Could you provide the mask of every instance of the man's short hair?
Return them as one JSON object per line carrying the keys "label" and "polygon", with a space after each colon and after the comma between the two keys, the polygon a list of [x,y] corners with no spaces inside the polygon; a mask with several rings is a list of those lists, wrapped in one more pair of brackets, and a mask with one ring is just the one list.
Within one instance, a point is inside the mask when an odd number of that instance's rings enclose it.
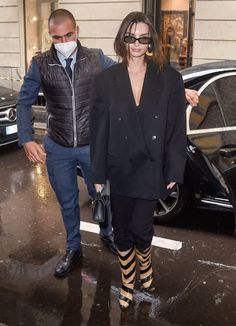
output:
{"label": "man's short hair", "polygon": [[60,24],[64,22],[65,20],[69,19],[73,24],[74,28],[76,28],[76,22],[74,17],[72,13],[69,11],[65,9],[57,9],[52,12],[48,19],[48,28],[52,22],[59,25]]}

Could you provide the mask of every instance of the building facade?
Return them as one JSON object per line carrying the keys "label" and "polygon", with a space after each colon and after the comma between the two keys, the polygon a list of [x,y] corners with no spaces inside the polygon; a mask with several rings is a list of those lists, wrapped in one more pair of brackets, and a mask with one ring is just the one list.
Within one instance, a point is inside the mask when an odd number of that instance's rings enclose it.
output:
{"label": "building facade", "polygon": [[195,17],[195,22],[193,52],[193,64],[200,64],[208,62],[229,59],[236,60],[236,37],[235,33],[236,27],[236,1],[234,0],[219,1],[215,0],[196,0]]}
{"label": "building facade", "polygon": [[[226,59],[236,59],[236,39],[234,35],[236,24],[236,1],[196,0],[107,0],[30,0],[0,0],[0,84],[15,89],[19,89],[23,77],[33,55],[38,52],[44,51],[50,47],[50,38],[47,32],[47,19],[51,11],[57,8],[66,8],[73,13],[79,26],[79,37],[84,46],[102,48],[105,53],[114,58],[113,41],[122,19],[131,11],[144,11],[152,20],[156,26],[167,61],[174,65],[179,69],[192,65]],[[170,52],[167,44],[172,44],[175,51]]]}

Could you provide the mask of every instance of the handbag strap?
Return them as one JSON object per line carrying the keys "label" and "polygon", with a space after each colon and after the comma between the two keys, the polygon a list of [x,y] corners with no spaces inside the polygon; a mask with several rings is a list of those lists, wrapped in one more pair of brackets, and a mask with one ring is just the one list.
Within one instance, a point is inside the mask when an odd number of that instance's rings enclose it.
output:
{"label": "handbag strap", "polygon": [[105,205],[104,197],[104,195],[103,197],[101,192],[97,192],[94,199],[92,201],[94,205],[96,201],[102,201]]}

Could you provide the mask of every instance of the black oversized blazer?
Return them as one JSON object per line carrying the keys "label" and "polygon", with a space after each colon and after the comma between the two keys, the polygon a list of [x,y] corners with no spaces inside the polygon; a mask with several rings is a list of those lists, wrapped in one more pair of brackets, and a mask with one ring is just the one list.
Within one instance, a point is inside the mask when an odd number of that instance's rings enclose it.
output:
{"label": "black oversized blazer", "polygon": [[156,199],[164,197],[168,194],[166,187],[168,183],[173,181],[181,183],[183,179],[186,156],[185,98],[184,87],[181,74],[168,66],[157,67],[152,61],[148,60],[138,113],[135,103],[129,78],[127,67],[124,63],[114,65],[95,77],[90,116],[90,136],[92,167],[92,182],[103,184],[109,178],[112,193],[135,198],[148,199]]}

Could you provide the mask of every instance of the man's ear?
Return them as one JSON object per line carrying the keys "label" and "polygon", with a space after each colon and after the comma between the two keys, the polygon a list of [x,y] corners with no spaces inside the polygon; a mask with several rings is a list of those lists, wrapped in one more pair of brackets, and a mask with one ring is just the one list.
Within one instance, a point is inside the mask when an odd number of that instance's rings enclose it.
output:
{"label": "man's ear", "polygon": [[79,26],[76,26],[77,39],[79,36]]}

